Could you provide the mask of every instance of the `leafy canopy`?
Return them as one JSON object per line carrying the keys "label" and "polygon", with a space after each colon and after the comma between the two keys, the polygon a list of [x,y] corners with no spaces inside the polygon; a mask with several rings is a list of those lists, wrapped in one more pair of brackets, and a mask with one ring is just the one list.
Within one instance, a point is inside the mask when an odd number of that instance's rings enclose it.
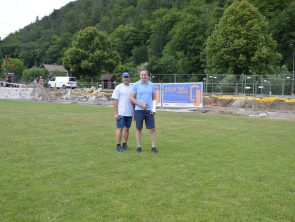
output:
{"label": "leafy canopy", "polygon": [[63,59],[63,63],[66,68],[70,70],[73,75],[90,80],[99,79],[100,75],[108,72],[112,73],[115,69],[118,64],[119,64],[120,58],[117,51],[114,50],[110,41],[106,33],[98,30],[94,27],[87,27],[86,29],[79,31],[77,35],[74,39],[72,43],[72,47],[65,51]]}
{"label": "leafy canopy", "polygon": [[22,80],[22,81],[27,83],[31,82],[38,77],[40,77],[40,75],[43,79],[47,79],[47,78],[49,74],[49,73],[45,68],[31,67],[33,68],[26,69],[23,71]]}
{"label": "leafy canopy", "polygon": [[[4,77],[4,73],[13,73],[19,77],[21,77],[22,74],[24,69],[26,68],[22,60],[15,58],[10,58],[9,61],[7,61],[4,59],[2,59],[1,68],[2,78]],[[16,73],[13,72],[15,71]]]}
{"label": "leafy canopy", "polygon": [[272,38],[269,31],[268,24],[265,19],[255,7],[245,0],[240,1],[235,1],[230,7],[226,9],[220,21],[216,26],[211,36],[208,38],[205,51],[206,55],[206,64],[207,72],[212,73],[218,73],[249,74],[253,73],[260,74],[270,73],[270,67],[278,65],[281,58],[280,54],[276,52],[276,43]]}

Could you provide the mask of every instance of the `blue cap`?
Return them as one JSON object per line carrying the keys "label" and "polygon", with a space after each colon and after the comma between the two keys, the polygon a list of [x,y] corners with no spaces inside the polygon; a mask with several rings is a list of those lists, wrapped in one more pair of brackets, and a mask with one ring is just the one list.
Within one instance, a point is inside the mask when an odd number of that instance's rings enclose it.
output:
{"label": "blue cap", "polygon": [[124,72],[123,74],[122,72],[122,77],[130,77],[130,74],[128,72]]}

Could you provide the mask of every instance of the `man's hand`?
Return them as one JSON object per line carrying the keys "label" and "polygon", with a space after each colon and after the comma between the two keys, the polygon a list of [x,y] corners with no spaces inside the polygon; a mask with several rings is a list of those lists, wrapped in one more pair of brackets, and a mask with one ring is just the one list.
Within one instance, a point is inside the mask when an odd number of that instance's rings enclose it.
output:
{"label": "man's hand", "polygon": [[147,104],[143,104],[143,103],[139,106],[144,110],[146,110],[148,108]]}
{"label": "man's hand", "polygon": [[156,115],[156,112],[151,111],[150,114],[154,116]]}
{"label": "man's hand", "polygon": [[114,115],[115,119],[116,120],[117,120],[121,117],[117,114]]}

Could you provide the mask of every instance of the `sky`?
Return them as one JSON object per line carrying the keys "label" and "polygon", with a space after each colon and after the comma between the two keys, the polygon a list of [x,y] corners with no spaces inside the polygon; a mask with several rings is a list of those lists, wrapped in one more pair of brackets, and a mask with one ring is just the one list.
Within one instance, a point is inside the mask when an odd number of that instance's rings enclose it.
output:
{"label": "sky", "polygon": [[60,9],[61,7],[74,0],[1,0],[0,25],[0,36],[2,40],[10,34],[15,32],[22,28],[23,28],[31,23],[35,22],[37,15],[40,19],[52,13],[54,9]]}

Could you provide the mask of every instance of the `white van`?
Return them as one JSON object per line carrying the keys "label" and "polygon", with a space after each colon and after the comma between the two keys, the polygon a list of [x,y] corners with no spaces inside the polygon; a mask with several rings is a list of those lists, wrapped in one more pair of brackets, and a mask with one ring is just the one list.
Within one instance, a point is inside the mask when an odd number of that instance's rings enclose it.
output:
{"label": "white van", "polygon": [[53,77],[48,81],[48,85],[49,87],[64,88],[76,88],[77,86],[77,82],[75,77],[63,76],[55,76],[57,77]]}

